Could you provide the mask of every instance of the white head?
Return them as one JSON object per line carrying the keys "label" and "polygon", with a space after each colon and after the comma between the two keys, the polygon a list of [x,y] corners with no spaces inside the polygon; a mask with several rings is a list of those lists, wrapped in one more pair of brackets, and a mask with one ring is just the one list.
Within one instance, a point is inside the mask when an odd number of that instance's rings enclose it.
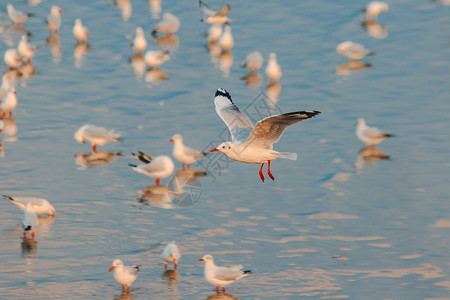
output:
{"label": "white head", "polygon": [[136,30],[136,35],[141,36],[143,36],[144,35],[144,31],[143,31],[142,27],[137,27]]}
{"label": "white head", "polygon": [[26,35],[22,35],[21,37],[21,41],[23,42],[27,42],[27,36]]}
{"label": "white head", "polygon": [[14,10],[13,5],[9,4],[8,3],[7,8],[8,13],[15,11]]}
{"label": "white head", "polygon": [[75,22],[76,27],[77,26],[81,26],[82,24],[82,23],[81,19],[76,19]]}
{"label": "white head", "polygon": [[201,261],[202,261],[206,263],[210,262],[214,262],[212,255],[205,255],[200,259],[198,260]]}
{"label": "white head", "polygon": [[15,88],[13,87],[11,87],[7,96],[15,96],[17,93]]}
{"label": "white head", "polygon": [[115,259],[113,262],[112,266],[109,268],[109,272],[110,272],[116,268],[124,267],[123,266],[123,262],[119,259]]}
{"label": "white head", "polygon": [[358,127],[361,126],[365,126],[366,124],[365,120],[363,118],[359,118],[358,121],[357,125]]}
{"label": "white head", "polygon": [[276,54],[274,53],[270,53],[269,56],[270,61],[271,60],[275,60],[276,58]]}
{"label": "white head", "polygon": [[214,152],[219,151],[225,154],[229,153],[233,151],[234,151],[233,142],[224,142],[217,147],[211,150],[210,151],[210,152]]}
{"label": "white head", "polygon": [[348,41],[347,41],[340,43],[336,48],[336,50],[337,52],[342,54],[347,52],[348,48],[351,46],[352,42]]}
{"label": "white head", "polygon": [[58,15],[62,13],[62,9],[61,9],[57,6],[52,6],[51,9],[51,14],[56,15]]}
{"label": "white head", "polygon": [[81,144],[82,143],[86,143],[84,139],[84,130],[86,127],[86,125],[85,125],[81,127],[74,135],[75,140],[79,143]]}
{"label": "white head", "polygon": [[182,143],[182,136],[179,134],[175,134],[170,140],[170,142],[172,142],[181,141]]}

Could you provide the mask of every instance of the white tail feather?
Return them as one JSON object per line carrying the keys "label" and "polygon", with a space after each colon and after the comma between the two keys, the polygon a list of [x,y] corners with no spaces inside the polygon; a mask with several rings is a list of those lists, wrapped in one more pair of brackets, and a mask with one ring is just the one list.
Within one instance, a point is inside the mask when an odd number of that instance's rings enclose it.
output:
{"label": "white tail feather", "polygon": [[297,153],[292,153],[285,152],[281,153],[284,156],[281,158],[292,160],[297,160]]}

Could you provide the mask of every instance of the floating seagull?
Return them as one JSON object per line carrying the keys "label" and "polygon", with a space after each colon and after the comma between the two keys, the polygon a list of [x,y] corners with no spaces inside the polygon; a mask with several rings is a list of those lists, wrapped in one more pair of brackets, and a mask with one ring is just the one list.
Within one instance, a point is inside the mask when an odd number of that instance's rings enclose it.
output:
{"label": "floating seagull", "polygon": [[138,53],[144,54],[143,53],[144,51],[147,46],[147,42],[145,38],[144,31],[142,28],[143,27],[137,27],[136,30],[136,34],[135,38],[133,42],[133,50],[135,54]]}
{"label": "floating seagull", "polygon": [[7,49],[9,50],[5,51],[4,58],[5,63],[7,64],[10,69],[16,69],[23,64],[22,58],[20,56],[17,50],[15,49]]}
{"label": "floating seagull", "polygon": [[8,113],[10,118],[11,117],[13,111],[17,105],[16,89],[11,87],[8,93],[4,99],[0,100],[0,110],[5,118]]}
{"label": "floating seagull", "polygon": [[97,145],[102,146],[109,142],[114,141],[121,141],[120,134],[115,132],[112,130],[109,131],[104,128],[95,126],[90,124],[86,124],[79,128],[74,135],[75,140],[79,143],[86,143],[86,140],[92,144],[92,150],[94,153],[97,149]]}
{"label": "floating seagull", "polygon": [[200,0],[199,1],[199,6],[201,11],[205,16],[201,21],[208,23],[223,23],[227,24],[232,21],[232,20],[227,17],[228,14],[230,10],[230,8],[229,4],[227,4],[218,12],[213,11],[207,4]]}
{"label": "floating seagull", "polygon": [[254,51],[247,55],[245,62],[242,66],[243,68],[247,68],[249,72],[258,72],[259,68],[261,68],[261,67],[263,63],[263,57],[260,52],[256,51]]}
{"label": "floating seagull", "polygon": [[37,46],[32,45],[27,42],[27,37],[26,35],[22,35],[21,40],[18,45],[18,50],[19,54],[27,59],[29,64],[31,62],[31,58],[35,55],[35,52],[37,48]]}
{"label": "floating seagull", "polygon": [[242,271],[243,265],[237,265],[230,267],[223,267],[215,265],[212,255],[204,255],[199,261],[205,262],[204,275],[207,282],[215,286],[216,286],[216,291],[219,291],[219,287],[222,287],[222,290],[225,294],[225,286],[250,274],[251,274],[251,270]]}
{"label": "floating seagull", "polygon": [[230,51],[234,44],[233,35],[232,37],[231,27],[228,25],[226,25],[224,31],[224,32],[219,42],[219,44],[223,50],[228,51]]}
{"label": "floating seagull", "polygon": [[356,131],[356,136],[369,147],[377,144],[384,140],[385,138],[394,136],[391,134],[385,133],[381,131],[377,128],[375,127],[371,127],[367,126],[365,121],[363,118],[359,118],[358,121]]}
{"label": "floating seagull", "polygon": [[171,58],[168,54],[168,51],[156,51],[150,50],[145,53],[145,61],[150,67],[155,68],[159,68],[160,65]]}
{"label": "floating seagull", "polygon": [[268,175],[273,181],[274,179],[270,169],[271,161],[279,158],[283,158],[293,160],[297,159],[297,153],[284,153],[273,150],[273,143],[277,142],[288,126],[320,114],[320,111],[300,111],[271,116],[259,121],[254,128],[251,122],[234,104],[229,93],[225,90],[220,88],[216,91],[214,101],[217,114],[220,116],[227,126],[232,136],[232,141],[223,143],[210,151],[219,151],[234,160],[254,164],[261,164],[259,175],[264,183],[264,177],[262,171],[264,164],[268,162]]}
{"label": "floating seagull", "polygon": [[180,24],[180,22],[178,18],[172,14],[168,13],[165,13],[162,18],[162,21],[155,25],[153,32],[152,30],[152,35],[154,35],[158,32],[163,32],[167,34],[172,34],[179,30]]}
{"label": "floating seagull", "polygon": [[270,53],[269,57],[269,61],[267,66],[265,70],[268,77],[268,79],[269,83],[278,82],[279,80],[282,76],[282,70],[277,61],[276,54],[274,53]]}
{"label": "floating seagull", "polygon": [[160,185],[160,178],[165,178],[171,175],[174,169],[174,165],[172,160],[167,156],[162,155],[154,158],[138,150],[138,154],[133,154],[133,156],[141,160],[144,164],[139,165],[129,164],[135,171],[156,179],[155,180],[156,185]]}
{"label": "floating seagull", "polygon": [[81,19],[76,19],[75,22],[73,29],[73,33],[75,38],[76,38],[78,44],[79,42],[84,43],[86,42],[90,34],[88,29],[84,26],[83,25]]}
{"label": "floating seagull", "polygon": [[378,15],[382,12],[387,12],[389,8],[388,4],[384,2],[378,1],[373,1],[369,3],[368,3],[365,9],[366,17],[367,20],[376,20]]}
{"label": "floating seagull", "polygon": [[173,242],[172,242],[165,246],[161,255],[165,262],[164,268],[167,270],[167,264],[169,263],[173,263],[174,265],[174,270],[177,270],[177,263],[178,263],[181,256],[179,249],[175,243]]}
{"label": "floating seagull", "polygon": [[37,216],[32,207],[32,205],[29,201],[26,205],[25,210],[22,216],[21,223],[21,225],[24,230],[24,238],[28,231],[31,231],[33,239],[35,235],[33,228],[39,224]]}
{"label": "floating seagull", "polygon": [[34,14],[29,13],[25,13],[21,11],[17,10],[15,10],[12,4],[8,4],[7,7],[7,11],[8,17],[12,20],[14,24],[19,24],[25,21],[31,16]]}
{"label": "floating seagull", "polygon": [[[122,292],[125,292],[128,294],[130,292],[130,288],[131,284],[135,281],[138,275],[139,270],[139,266],[124,266],[123,262],[119,259],[115,259],[112,265],[109,269],[109,273],[110,272],[114,270],[114,277],[118,284],[119,283],[122,287]],[[128,286],[127,287],[126,291],[125,290],[125,286]]]}
{"label": "floating seagull", "polygon": [[207,155],[208,153],[203,152],[195,150],[183,144],[183,139],[181,135],[179,134],[175,134],[169,141],[174,143],[173,152],[174,157],[181,162],[182,162],[183,169],[186,162],[188,169],[190,166],[190,164],[196,161],[200,158]]}
{"label": "floating seagull", "polygon": [[11,197],[6,195],[2,195],[5,199],[10,201],[16,205],[22,210],[25,211],[26,209],[27,204],[30,203],[31,207],[31,208],[37,215],[46,214],[50,216],[56,215],[55,214],[55,208],[50,204],[48,200],[40,198],[28,197]]}
{"label": "floating seagull", "polygon": [[341,43],[336,47],[336,51],[341,54],[347,57],[351,60],[358,60],[365,57],[365,56],[374,55],[374,53],[364,47],[363,45],[355,43],[351,41],[346,41]]}
{"label": "floating seagull", "polygon": [[58,34],[58,31],[61,24],[61,19],[62,9],[57,6],[52,6],[50,10],[50,13],[47,18],[47,22],[49,35],[53,34],[52,33],[53,30],[55,34]]}

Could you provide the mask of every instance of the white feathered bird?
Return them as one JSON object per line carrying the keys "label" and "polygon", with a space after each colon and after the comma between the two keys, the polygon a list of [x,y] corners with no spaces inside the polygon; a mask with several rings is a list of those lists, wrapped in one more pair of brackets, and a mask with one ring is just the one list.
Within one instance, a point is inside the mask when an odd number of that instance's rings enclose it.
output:
{"label": "white feathered bird", "polygon": [[90,124],[86,124],[79,128],[74,135],[75,140],[79,143],[86,143],[86,140],[92,144],[92,150],[94,153],[97,149],[97,145],[102,146],[109,142],[115,141],[115,142],[123,140],[120,137],[120,133],[117,133],[112,130],[109,131],[102,127],[98,127]]}
{"label": "white feathered bird", "polygon": [[155,157],[154,158],[148,155],[141,151],[138,151],[138,155],[133,153],[133,156],[137,158],[144,163],[139,165],[129,164],[136,172],[141,173],[150,177],[155,178],[155,184],[158,185],[160,184],[160,178],[165,178],[169,176],[173,173],[174,168],[174,164],[170,157],[163,155]]}
{"label": "white feathered bird", "polygon": [[6,199],[10,201],[20,208],[21,210],[25,211],[26,209],[27,204],[30,203],[31,205],[31,209],[38,215],[46,214],[50,216],[56,215],[55,214],[55,208],[50,204],[48,200],[42,198],[28,197],[13,197],[5,195],[2,196]]}
{"label": "white feathered bird", "polygon": [[161,255],[161,256],[165,262],[164,267],[166,271],[167,269],[167,264],[169,263],[173,263],[175,271],[176,269],[177,271],[177,266],[181,256],[179,249],[175,243],[176,242],[171,242],[165,246]]}
{"label": "white feathered bird", "polygon": [[[114,270],[114,277],[118,284],[120,284],[122,288],[122,292],[130,293],[130,288],[132,284],[136,279],[138,275],[139,271],[139,266],[124,266],[123,262],[119,259],[115,259],[112,265],[109,269],[109,273],[110,272]],[[125,287],[126,285],[127,289],[125,291]]]}
{"label": "white feathered bird", "polygon": [[190,164],[196,161],[202,157],[207,155],[209,153],[199,151],[191,148],[183,144],[183,137],[179,134],[175,134],[169,141],[174,143],[173,152],[174,157],[181,162],[182,162],[183,169],[186,162],[188,169],[190,166]]}
{"label": "white feathered bird", "polygon": [[37,216],[32,207],[32,205],[29,201],[26,205],[25,210],[22,216],[21,223],[21,225],[24,230],[24,237],[28,231],[31,231],[33,239],[35,235],[33,228],[37,226],[39,224]]}
{"label": "white feathered bird", "polygon": [[380,131],[377,127],[371,127],[367,126],[365,121],[363,118],[359,118],[358,121],[356,129],[356,136],[369,147],[377,144],[381,142],[386,138],[391,137],[394,135]]}

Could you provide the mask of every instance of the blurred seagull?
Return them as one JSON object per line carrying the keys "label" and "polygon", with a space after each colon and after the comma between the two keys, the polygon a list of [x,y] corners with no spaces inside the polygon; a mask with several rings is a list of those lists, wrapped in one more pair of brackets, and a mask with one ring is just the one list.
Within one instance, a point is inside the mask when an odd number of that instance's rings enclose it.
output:
{"label": "blurred seagull", "polygon": [[268,81],[269,83],[278,82],[279,80],[282,76],[282,70],[280,66],[277,61],[276,54],[274,53],[270,53],[269,56],[269,61],[267,66],[265,70],[268,77]]}
{"label": "blurred seagull", "polygon": [[22,216],[21,223],[21,225],[24,230],[24,238],[28,231],[31,231],[33,240],[35,235],[33,228],[37,226],[39,224],[37,216],[32,207],[32,205],[29,201],[26,205],[25,210]]}
{"label": "blurred seagull", "polygon": [[168,51],[156,51],[150,50],[145,53],[145,61],[150,67],[155,68],[159,68],[160,65],[171,58],[168,54]]}
{"label": "blurred seagull", "polygon": [[135,54],[138,53],[144,54],[143,53],[144,51],[147,46],[147,42],[145,38],[144,31],[142,28],[143,27],[137,27],[136,30],[136,34],[135,38],[133,42],[133,50]]}
{"label": "blurred seagull", "polygon": [[259,175],[264,183],[264,177],[262,171],[264,164],[268,162],[268,175],[273,181],[274,179],[270,169],[271,161],[279,158],[283,158],[293,160],[297,159],[297,153],[276,152],[273,148],[273,144],[278,141],[288,126],[320,114],[320,111],[299,111],[270,116],[258,122],[254,127],[249,119],[243,114],[239,110],[232,100],[230,94],[225,90],[220,88],[216,91],[214,101],[217,114],[219,115],[227,126],[232,136],[232,141],[222,143],[218,147],[211,150],[210,152],[219,151],[226,155],[227,157],[237,161],[255,164],[261,164]]}
{"label": "blurred seagull", "polygon": [[186,162],[188,169],[190,166],[190,164],[196,161],[200,158],[207,155],[208,153],[198,151],[184,145],[182,136],[179,134],[175,134],[169,141],[174,143],[173,152],[174,157],[181,162],[182,162],[183,169]]}
{"label": "blurred seagull", "polygon": [[53,30],[55,34],[58,34],[58,31],[61,24],[61,19],[62,9],[57,6],[52,6],[50,10],[50,13],[47,18],[48,32],[50,36],[52,33]]}
{"label": "blurred seagull", "polygon": [[377,128],[375,127],[371,127],[367,126],[365,121],[363,118],[359,118],[358,121],[356,131],[356,136],[369,147],[377,144],[384,140],[385,138],[394,136],[393,135],[393,134],[384,133]]}
{"label": "blurred seagull", "polygon": [[7,12],[8,16],[14,24],[19,24],[26,21],[29,17],[33,15],[34,14],[29,13],[25,13],[21,11],[17,10],[15,10],[12,4],[8,4],[7,7]]}
{"label": "blurred seagull", "polygon": [[155,178],[155,184],[158,185],[160,184],[160,178],[165,178],[171,175],[174,169],[174,165],[172,160],[168,156],[162,155],[154,158],[138,150],[138,154],[133,154],[133,156],[145,163],[140,165],[129,164],[136,172],[141,173],[150,177]]}
{"label": "blurred seagull", "polygon": [[336,47],[336,51],[341,54],[347,57],[351,60],[358,60],[365,57],[366,56],[374,55],[374,53],[364,47],[363,45],[355,43],[351,41],[346,41],[341,43]]}
{"label": "blurred seagull", "polygon": [[114,141],[121,141],[120,134],[115,132],[112,130],[109,131],[104,128],[95,126],[90,124],[86,124],[79,128],[74,135],[75,140],[79,143],[86,143],[86,140],[92,144],[92,151],[96,153],[97,145],[102,146],[109,142]]}
{"label": "blurred seagull", "polygon": [[13,48],[14,49],[7,49],[9,50],[5,51],[4,58],[5,63],[7,64],[10,69],[16,69],[20,66],[21,66],[23,62],[17,50]]}
{"label": "blurred seagull", "polygon": [[90,34],[88,29],[84,26],[83,25],[81,19],[76,19],[75,22],[73,29],[73,33],[75,38],[76,38],[78,44],[79,42],[84,43],[86,42]]}
{"label": "blurred seagull", "polygon": [[175,243],[176,242],[171,242],[165,246],[161,255],[165,262],[164,268],[167,270],[167,264],[169,263],[173,263],[174,265],[174,270],[177,270],[177,263],[178,263],[181,256],[179,249]]}
{"label": "blurred seagull", "polygon": [[231,27],[228,25],[226,25],[224,31],[224,32],[219,42],[219,44],[224,51],[230,51],[234,44],[233,35],[232,37]]}
{"label": "blurred seagull", "polygon": [[201,21],[208,23],[223,23],[227,24],[232,21],[232,20],[227,17],[228,14],[230,10],[230,8],[229,4],[227,4],[218,12],[213,11],[207,4],[200,0],[199,1],[199,6],[201,11],[205,16]]}
{"label": "blurred seagull", "polygon": [[0,101],[0,110],[2,113],[4,117],[6,117],[8,113],[10,118],[11,117],[13,111],[17,105],[18,101],[17,100],[16,93],[16,89],[11,87],[5,98],[1,100]]}
{"label": "blurred seagull", "polygon": [[168,13],[165,13],[162,18],[162,21],[157,24],[152,32],[152,35],[156,35],[157,32],[163,32],[167,34],[172,34],[179,30],[180,24],[180,22],[178,18],[172,14]]}
{"label": "blurred seagull", "polygon": [[18,50],[19,54],[27,59],[28,63],[32,62],[31,61],[31,59],[35,54],[35,52],[37,48],[37,46],[29,44],[27,41],[27,37],[26,35],[22,35],[21,40],[18,45]]}
{"label": "blurred seagull", "polygon": [[389,8],[388,4],[384,2],[378,1],[371,1],[373,2],[368,3],[365,9],[366,19],[375,21],[376,20],[378,15],[382,12],[387,12]]}
{"label": "blurred seagull", "polygon": [[218,293],[219,287],[223,287],[222,288],[223,293],[225,293],[225,286],[246,276],[251,273],[251,270],[242,271],[243,265],[237,265],[229,267],[224,267],[215,265],[212,255],[205,255],[198,261],[203,261],[205,264],[204,271],[204,275],[207,282],[215,286]]}
{"label": "blurred seagull", "polygon": [[25,211],[28,203],[31,205],[31,210],[33,210],[35,214],[39,215],[44,214],[51,216],[55,215],[55,208],[50,204],[48,200],[40,198],[28,197],[11,197],[6,195],[2,195],[5,199],[10,201],[20,208],[21,210]]}
{"label": "blurred seagull", "polygon": [[212,24],[207,33],[206,38],[209,43],[214,43],[218,41],[222,35],[222,23],[214,23],[216,24]]}
{"label": "blurred seagull", "polygon": [[[122,285],[122,292],[126,292],[127,294],[130,292],[130,288],[131,284],[135,281],[138,275],[139,270],[139,266],[124,266],[123,262],[119,259],[115,259],[112,265],[109,269],[109,273],[110,272],[114,270],[114,277],[118,284]],[[127,286],[127,288],[125,291],[125,286]]]}
{"label": "blurred seagull", "polygon": [[249,72],[258,72],[259,68],[261,68],[261,67],[263,63],[263,57],[260,52],[256,51],[254,51],[247,55],[245,62],[242,66],[243,68],[247,68]]}

